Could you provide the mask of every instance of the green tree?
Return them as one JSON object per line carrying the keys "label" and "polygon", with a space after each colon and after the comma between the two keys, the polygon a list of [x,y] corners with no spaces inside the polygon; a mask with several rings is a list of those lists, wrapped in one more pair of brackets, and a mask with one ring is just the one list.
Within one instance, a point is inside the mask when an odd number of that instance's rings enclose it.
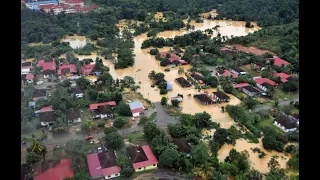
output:
{"label": "green tree", "polygon": [[144,126],[144,136],[150,141],[156,136],[160,133],[160,131],[157,127],[155,123],[151,122],[147,122]]}
{"label": "green tree", "polygon": [[112,148],[113,149],[118,149],[122,147],[123,143],[123,142],[122,138],[118,132],[114,132],[110,133],[105,136],[105,140],[107,141],[108,147]]}
{"label": "green tree", "polygon": [[179,107],[179,103],[181,102],[175,99],[172,99],[171,102],[172,106],[175,107]]}
{"label": "green tree", "polygon": [[159,52],[159,50],[155,48],[156,49],[151,49],[150,52],[151,55],[157,55]]}
{"label": "green tree", "polygon": [[268,164],[268,166],[271,170],[274,169],[279,169],[280,165],[278,161],[277,160],[278,156],[274,155],[274,157],[273,155]]}
{"label": "green tree", "polygon": [[148,74],[149,79],[154,79],[156,74],[156,73],[153,69],[149,74],[149,76]]}
{"label": "green tree", "polygon": [[90,84],[90,81],[84,77],[82,77],[76,80],[76,82],[77,86],[81,88],[82,90],[86,90]]}
{"label": "green tree", "polygon": [[161,100],[161,105],[166,105],[167,103],[167,98],[166,97],[162,97]]}
{"label": "green tree", "polygon": [[131,116],[132,114],[130,108],[130,106],[128,104],[122,103],[117,106],[117,111],[120,115],[127,116]]}
{"label": "green tree", "polygon": [[76,172],[74,175],[73,180],[90,180],[90,178],[88,174],[84,171],[79,171],[81,172]]}
{"label": "green tree", "polygon": [[244,100],[245,106],[246,104],[247,109],[253,109],[258,103],[254,98],[249,96],[250,97],[248,97]]}
{"label": "green tree", "polygon": [[42,156],[36,153],[31,151],[32,152],[28,152],[26,155],[26,163],[27,165],[32,167],[33,165],[40,161],[42,157],[40,157]]}
{"label": "green tree", "polygon": [[74,152],[78,152],[83,146],[83,141],[81,140],[71,140],[67,141],[65,145],[65,149],[64,151],[69,154],[72,154]]}
{"label": "green tree", "polygon": [[114,120],[113,126],[117,128],[121,128],[127,124],[127,120],[126,120],[123,118],[119,118],[121,117],[117,118]]}
{"label": "green tree", "polygon": [[296,82],[289,81],[285,82],[282,86],[282,89],[286,92],[293,92],[298,90],[298,84]]}
{"label": "green tree", "polygon": [[222,128],[218,128],[214,134],[213,137],[213,141],[218,143],[220,147],[227,141],[228,135],[228,131],[226,129]]}
{"label": "green tree", "polygon": [[207,112],[204,112],[200,113],[196,113],[194,116],[194,123],[195,121],[196,128],[201,129],[205,128],[209,128],[211,123],[211,117]]}
{"label": "green tree", "polygon": [[173,168],[175,163],[178,159],[179,158],[179,154],[177,150],[168,148],[169,149],[165,149],[159,157],[159,164],[163,167]]}
{"label": "green tree", "polygon": [[97,127],[96,123],[91,120],[85,120],[87,121],[83,121],[81,125],[81,130],[84,132],[91,132],[97,128]]}
{"label": "green tree", "polygon": [[76,172],[85,172],[87,169],[87,163],[86,154],[81,152],[80,152],[76,151],[78,152],[73,152],[71,155],[71,165],[72,169]]}
{"label": "green tree", "polygon": [[178,72],[178,74],[183,74],[184,72],[184,68],[183,67],[179,67]]}
{"label": "green tree", "polygon": [[131,177],[133,175],[134,171],[131,167],[124,167],[126,168],[122,168],[120,172],[120,174],[126,177]]}
{"label": "green tree", "polygon": [[190,155],[191,155],[193,164],[197,166],[198,165],[204,164],[204,163],[208,161],[209,157],[210,157],[207,151],[207,149],[204,144],[198,144],[200,145],[193,146],[191,150]]}
{"label": "green tree", "polygon": [[117,128],[116,128],[112,126],[113,127],[104,128],[104,134],[107,135],[113,132],[118,132]]}

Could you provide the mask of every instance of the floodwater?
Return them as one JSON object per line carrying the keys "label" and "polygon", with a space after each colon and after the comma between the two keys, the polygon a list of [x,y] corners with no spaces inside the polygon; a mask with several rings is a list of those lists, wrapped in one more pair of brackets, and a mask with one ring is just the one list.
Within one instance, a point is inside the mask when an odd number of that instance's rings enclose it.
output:
{"label": "floodwater", "polygon": [[[278,157],[277,161],[279,162],[281,168],[286,168],[286,164],[287,162],[291,157],[290,155],[286,156],[284,155],[286,154],[275,151],[268,151],[263,148],[262,140],[260,137],[259,142],[260,143],[254,144],[255,143],[250,143],[243,139],[238,139],[236,142],[235,146],[227,144],[223,145],[219,151],[218,154],[218,158],[220,162],[223,162],[225,158],[229,155],[230,150],[233,148],[237,149],[236,150],[241,152],[246,150],[248,152],[249,156],[249,160],[252,167],[262,173],[267,173],[269,172],[268,163],[270,160],[272,156],[277,155]],[[251,149],[258,147],[261,151],[263,151],[267,154],[264,158],[260,159],[258,156],[259,154],[258,152],[254,153]]]}
{"label": "floodwater", "polygon": [[[174,80],[179,77],[184,77],[186,78],[184,74],[180,75],[178,73],[178,67],[170,68],[170,72],[164,72],[165,67],[161,67],[155,57],[148,53],[151,48],[141,49],[142,42],[147,39],[146,33],[133,38],[135,46],[134,50],[135,58],[135,63],[133,67],[115,70],[111,61],[104,59],[104,64],[110,68],[110,74],[115,78],[122,78],[125,76],[132,76],[140,86],[138,90],[144,97],[149,99],[153,102],[160,101],[162,97],[168,97],[169,99],[183,93],[184,99],[180,104],[183,113],[193,114],[205,111],[210,114],[214,122],[219,122],[223,128],[228,128],[235,123],[226,112],[222,114],[221,106],[226,106],[227,104],[234,105],[240,104],[240,100],[230,94],[229,95],[231,99],[229,103],[224,103],[217,105],[216,104],[210,105],[202,105],[193,98],[193,95],[199,93],[203,93],[206,91],[210,94],[217,90],[212,88],[210,89],[198,91],[193,88],[182,88]],[[245,22],[235,21],[226,21],[222,20],[220,21],[204,20],[204,23],[195,23],[195,30],[203,30],[217,26],[215,25],[220,25],[220,31],[221,35],[230,36],[240,36],[247,35],[248,33],[258,29],[249,29],[244,27]],[[148,75],[153,69],[157,72],[161,72],[165,74],[165,79],[173,86],[173,90],[169,91],[167,95],[160,95],[159,90],[157,87],[152,88]],[[157,37],[162,37],[167,38],[188,33],[187,29],[178,31],[167,31],[159,33]],[[75,55],[81,60],[87,58],[95,59],[97,55],[94,53],[89,56],[83,56]],[[93,76],[87,76],[91,81],[95,81],[97,77]],[[185,72],[192,67],[187,65],[183,67]],[[167,51],[171,48],[165,47],[167,48],[160,48],[159,51]],[[188,93],[192,95],[191,97],[188,97]]]}
{"label": "floodwater", "polygon": [[78,49],[82,48],[86,45],[88,40],[87,40],[85,36],[66,36],[60,41],[64,42],[68,42],[70,43],[70,47],[74,49]]}

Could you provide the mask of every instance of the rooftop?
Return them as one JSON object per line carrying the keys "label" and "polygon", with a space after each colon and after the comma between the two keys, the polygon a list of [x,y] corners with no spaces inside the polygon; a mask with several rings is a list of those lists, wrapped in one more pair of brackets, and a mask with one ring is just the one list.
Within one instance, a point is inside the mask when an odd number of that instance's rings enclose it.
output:
{"label": "rooftop", "polygon": [[39,114],[40,122],[52,122],[56,120],[56,118],[53,111],[49,111],[51,112],[44,112]]}
{"label": "rooftop", "polygon": [[290,63],[278,57],[274,57],[276,58],[268,58],[265,60],[273,60],[274,61],[273,65],[278,66],[286,65],[290,64]]}
{"label": "rooftop", "polygon": [[64,178],[69,177],[73,177],[74,175],[74,173],[72,169],[71,168],[71,160],[69,159],[62,159],[62,160],[47,162],[49,161],[43,161],[42,163],[38,163],[35,167],[35,173],[34,180],[64,180]]}
{"label": "rooftop", "polygon": [[190,76],[197,80],[203,80],[203,76],[201,74],[197,73],[192,73]]}
{"label": "rooftop", "polygon": [[182,139],[173,139],[173,143],[178,146],[178,149],[177,150],[181,152],[188,153],[190,153],[191,149],[191,146],[190,146],[185,138],[180,138]]}
{"label": "rooftop", "polygon": [[251,86],[247,86],[243,87],[245,89],[250,92],[257,92],[255,93],[261,92],[259,90],[250,85]]}
{"label": "rooftop", "polygon": [[220,91],[216,91],[218,92],[214,92],[212,93],[218,97],[218,98],[223,99],[230,99],[230,97],[224,93]]}
{"label": "rooftop", "polygon": [[47,106],[45,106],[40,109],[40,113],[49,112],[55,111],[53,110],[53,106],[51,105]]}
{"label": "rooftop", "polygon": [[105,102],[93,104],[90,104],[89,110],[90,108],[90,110],[94,110],[98,109],[98,105],[99,106],[105,105],[116,106],[116,102],[114,101],[108,101],[110,102]]}
{"label": "rooftop", "polygon": [[287,129],[292,129],[297,127],[297,126],[296,122],[292,120],[286,116],[282,115],[278,115],[275,119],[275,121],[279,123],[279,124],[283,126]]}
{"label": "rooftop", "polygon": [[141,109],[139,108],[145,109],[143,104],[139,101],[137,101],[129,103],[129,108],[130,106],[131,111],[135,109]]}
{"label": "rooftop", "polygon": [[270,84],[271,86],[275,86],[278,84],[273,81],[267,78],[256,78],[254,79],[257,84],[263,85],[265,83]]}
{"label": "rooftop", "polygon": [[239,73],[244,72],[246,72],[244,70],[238,67],[233,67],[232,69],[235,71]]}
{"label": "rooftop", "polygon": [[158,164],[158,160],[156,158],[148,145],[143,145],[145,146],[133,147],[128,147],[127,150],[128,153],[130,158],[129,158],[133,165],[134,169],[138,169],[139,168],[156,164]]}
{"label": "rooftop", "polygon": [[109,105],[99,105],[98,108],[99,113],[102,114],[108,114],[112,113],[111,108],[111,106]]}
{"label": "rooftop", "polygon": [[26,76],[26,80],[33,80],[34,79],[34,75],[32,73],[28,73]]}
{"label": "rooftop", "polygon": [[28,67],[32,66],[32,63],[30,62],[23,62],[22,64],[21,62],[21,67]]}
{"label": "rooftop", "polygon": [[236,74],[234,74],[227,70],[219,70],[218,73],[222,76],[226,77],[230,77],[231,76],[232,78],[236,78],[239,76]]}
{"label": "rooftop", "polygon": [[199,101],[211,104],[212,103],[216,102],[206,94],[197,94],[193,96],[195,97],[193,98],[195,98]]}
{"label": "rooftop", "polygon": [[46,96],[46,90],[44,89],[35,89],[33,95],[33,97],[42,97]]}
{"label": "rooftop", "polygon": [[276,77],[280,77],[280,78],[283,83],[289,80],[286,80],[291,76],[285,73],[281,72],[282,73],[274,73],[273,75]]}
{"label": "rooftop", "polygon": [[233,87],[237,89],[238,88],[249,86],[251,85],[247,83],[240,83],[238,84],[233,84]]}
{"label": "rooftop", "polygon": [[68,120],[72,120],[80,118],[80,110],[77,108],[71,108],[67,110],[66,113],[66,119]]}
{"label": "rooftop", "polygon": [[42,68],[43,71],[47,70],[51,70],[55,71],[56,69],[56,64],[54,60],[52,59],[53,60],[49,59],[51,60],[40,60],[37,62],[37,66],[39,67],[43,67]]}
{"label": "rooftop", "polygon": [[188,82],[185,78],[181,77],[174,79],[184,88],[193,86],[189,83],[191,82]]}
{"label": "rooftop", "polygon": [[81,68],[82,70],[82,74],[87,75],[88,75],[93,72],[94,68],[95,68],[95,64],[85,64],[87,65],[83,65]]}
{"label": "rooftop", "polygon": [[72,64],[67,64],[60,66],[58,70],[58,75],[64,74],[64,75],[69,72],[72,73],[76,73],[77,71],[76,65]]}

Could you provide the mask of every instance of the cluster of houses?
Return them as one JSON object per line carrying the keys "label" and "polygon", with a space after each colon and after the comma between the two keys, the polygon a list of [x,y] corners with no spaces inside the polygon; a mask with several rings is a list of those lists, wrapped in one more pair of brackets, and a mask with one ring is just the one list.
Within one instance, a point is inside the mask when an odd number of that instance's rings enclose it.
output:
{"label": "cluster of houses", "polygon": [[[88,154],[87,157],[87,161],[90,175],[92,179],[98,179],[103,177],[105,179],[109,179],[121,176],[120,172],[121,168],[117,165],[116,156],[117,156],[115,151],[106,151],[104,152]],[[126,148],[126,154],[131,163],[134,170],[136,172],[157,168],[158,164],[158,161],[153,153],[151,149],[147,144],[142,146],[132,146]]]}
{"label": "cluster of houses", "polygon": [[230,96],[229,96],[223,92],[219,91],[215,92],[213,92],[212,95],[210,95],[206,92],[202,94],[196,94],[193,96],[200,104],[204,105],[215,104],[215,103],[228,102],[230,101]]}
{"label": "cluster of houses", "polygon": [[55,60],[53,59],[47,59],[45,60],[39,60],[34,64],[31,62],[25,62],[21,63],[21,79],[23,83],[33,83],[35,80],[36,76],[32,73],[32,69],[34,66],[39,67],[41,68],[41,72],[43,76],[44,79],[48,79],[50,82],[51,78],[55,75],[59,75],[58,76],[60,80],[70,79],[77,79],[81,77],[81,76],[96,75],[100,75],[100,72],[97,71],[95,64],[92,60],[92,62],[88,64],[84,64],[81,68],[80,73],[78,70],[75,64],[65,64],[59,63],[61,64],[57,65]]}
{"label": "cluster of houses", "polygon": [[183,65],[187,65],[188,63],[187,61],[180,59],[182,58],[173,53],[165,52],[159,52],[160,57],[163,58],[167,58],[167,54],[170,54],[170,57],[167,59],[170,61],[170,65],[174,66]]}
{"label": "cluster of houses", "polygon": [[48,13],[53,12],[51,13],[58,14],[62,12],[67,13],[78,13],[82,12],[83,13],[88,12],[94,10],[98,8],[99,7],[95,5],[85,6],[83,0],[27,0],[23,1],[22,1],[29,9],[34,10],[41,10],[41,9]]}

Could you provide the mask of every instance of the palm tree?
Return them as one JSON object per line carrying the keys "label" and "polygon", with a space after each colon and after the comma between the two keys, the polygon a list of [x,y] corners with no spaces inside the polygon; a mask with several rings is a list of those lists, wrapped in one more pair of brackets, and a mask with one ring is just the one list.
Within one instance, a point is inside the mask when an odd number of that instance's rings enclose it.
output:
{"label": "palm tree", "polygon": [[47,152],[47,150],[46,146],[39,142],[38,140],[34,139],[33,142],[28,149],[28,151],[34,152],[35,153],[39,155],[42,155],[45,162],[45,156]]}
{"label": "palm tree", "polygon": [[200,166],[202,167],[199,168],[195,168],[194,171],[195,176],[200,177],[205,180],[209,179],[211,178],[213,174],[214,168],[209,165],[211,164],[206,163]]}
{"label": "palm tree", "polygon": [[219,84],[223,87],[227,86],[232,84],[231,77],[227,77],[229,76],[225,77],[221,77],[219,80]]}
{"label": "palm tree", "polygon": [[149,74],[149,76],[148,74],[149,79],[154,79],[156,73],[153,69]]}
{"label": "palm tree", "polygon": [[183,74],[184,72],[184,68],[183,67],[179,67],[178,72],[178,74]]}

